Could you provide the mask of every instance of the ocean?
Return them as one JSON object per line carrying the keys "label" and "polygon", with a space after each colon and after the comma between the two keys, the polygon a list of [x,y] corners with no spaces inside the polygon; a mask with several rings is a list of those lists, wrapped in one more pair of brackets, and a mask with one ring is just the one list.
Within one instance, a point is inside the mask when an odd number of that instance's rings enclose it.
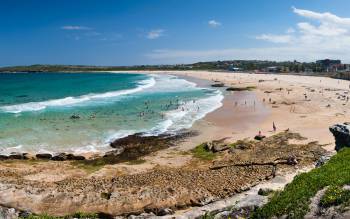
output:
{"label": "ocean", "polygon": [[222,93],[217,89],[198,87],[195,83],[170,75],[136,74],[122,73],[58,73],[0,73],[0,154],[8,154],[12,152],[48,153],[69,152],[74,153],[101,152],[110,150],[109,143],[114,140],[132,134],[141,132],[145,135],[158,135],[162,133],[175,133],[180,130],[190,128],[196,120],[203,118],[206,114],[220,107],[223,99]]}

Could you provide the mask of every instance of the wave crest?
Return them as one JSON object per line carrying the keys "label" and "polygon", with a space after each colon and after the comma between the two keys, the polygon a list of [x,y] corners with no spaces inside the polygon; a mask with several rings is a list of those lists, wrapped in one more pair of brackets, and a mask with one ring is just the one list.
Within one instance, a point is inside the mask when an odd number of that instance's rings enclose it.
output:
{"label": "wave crest", "polygon": [[148,79],[140,81],[138,86],[136,88],[125,90],[113,91],[104,93],[96,94],[89,94],[76,97],[67,97],[59,99],[43,101],[41,102],[32,102],[20,104],[5,106],[0,107],[0,111],[1,110],[8,113],[18,113],[30,111],[38,111],[46,109],[48,107],[58,107],[69,106],[95,100],[102,99],[117,97],[121,96],[135,93],[154,86],[156,82],[153,77]]}

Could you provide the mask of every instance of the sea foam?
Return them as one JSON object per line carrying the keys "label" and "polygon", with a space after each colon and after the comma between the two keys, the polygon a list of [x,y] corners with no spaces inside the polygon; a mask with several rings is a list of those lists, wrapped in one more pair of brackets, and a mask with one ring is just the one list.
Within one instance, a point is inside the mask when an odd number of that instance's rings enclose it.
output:
{"label": "sea foam", "polygon": [[106,92],[107,93],[93,94],[89,94],[76,97],[66,97],[61,99],[57,99],[39,102],[32,102],[14,105],[4,106],[0,107],[0,110],[10,113],[18,113],[30,111],[38,111],[43,110],[49,107],[59,107],[70,106],[96,100],[103,99],[120,97],[121,96],[135,93],[151,87],[155,85],[155,80],[152,76],[151,78],[143,80],[139,82],[137,87],[132,89],[123,90]]}

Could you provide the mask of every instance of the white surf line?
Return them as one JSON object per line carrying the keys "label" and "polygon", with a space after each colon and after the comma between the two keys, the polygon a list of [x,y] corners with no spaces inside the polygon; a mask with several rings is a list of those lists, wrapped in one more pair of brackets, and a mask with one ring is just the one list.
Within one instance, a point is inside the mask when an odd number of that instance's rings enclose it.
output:
{"label": "white surf line", "polygon": [[96,94],[89,94],[76,97],[68,97],[60,99],[51,100],[39,102],[32,102],[21,104],[5,106],[0,107],[0,110],[10,113],[15,113],[15,114],[28,111],[39,111],[45,109],[49,107],[68,106],[93,100],[102,99],[121,96],[135,93],[154,86],[156,82],[154,78],[152,78],[143,80],[139,82],[139,86],[132,89],[116,91],[112,91],[104,93]]}

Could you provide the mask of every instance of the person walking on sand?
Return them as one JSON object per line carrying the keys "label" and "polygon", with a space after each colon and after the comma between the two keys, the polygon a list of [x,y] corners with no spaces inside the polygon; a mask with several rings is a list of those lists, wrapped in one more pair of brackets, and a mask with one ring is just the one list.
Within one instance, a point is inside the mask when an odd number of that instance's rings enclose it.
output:
{"label": "person walking on sand", "polygon": [[273,123],[273,131],[276,132],[276,126],[274,122]]}

